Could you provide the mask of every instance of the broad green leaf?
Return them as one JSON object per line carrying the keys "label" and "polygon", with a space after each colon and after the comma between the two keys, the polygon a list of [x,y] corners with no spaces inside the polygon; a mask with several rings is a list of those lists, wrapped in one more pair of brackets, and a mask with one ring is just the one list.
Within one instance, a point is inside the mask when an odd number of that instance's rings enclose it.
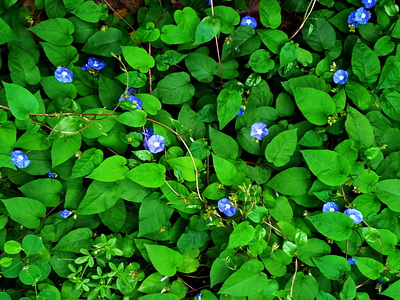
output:
{"label": "broad green leaf", "polygon": [[382,37],[375,43],[374,47],[374,51],[377,55],[378,56],[385,56],[391,53],[395,48],[395,44],[392,40],[391,42],[391,37],[386,35]]}
{"label": "broad green leaf", "polygon": [[[305,23],[304,27],[302,29],[302,35],[306,43],[314,50],[320,52],[324,50],[328,50],[332,49],[335,45],[336,37],[335,31],[331,24],[324,18],[316,15],[316,19],[308,20],[310,21]],[[312,18],[314,18],[312,14]]]}
{"label": "broad green leaf", "polygon": [[396,300],[399,299],[400,299],[400,281],[398,280],[397,280],[389,286],[386,290],[379,294],[384,296],[389,297]]}
{"label": "broad green leaf", "polygon": [[5,206],[12,220],[19,223],[24,226],[28,228],[36,228],[40,226],[40,220],[46,213],[46,209],[44,205],[40,202],[36,200],[28,198],[18,197],[13,197],[15,198],[3,199],[2,200]]}
{"label": "broad green leaf", "polygon": [[37,179],[29,182],[20,187],[19,189],[25,196],[39,201],[47,207],[53,207],[58,205],[60,201],[60,197],[58,195],[62,189],[62,185],[60,181],[54,179],[48,178],[40,178],[42,179]]}
{"label": "broad green leaf", "polygon": [[155,65],[155,61],[153,57],[149,55],[147,51],[145,49],[137,47],[127,46],[121,46],[124,58],[125,58],[129,65],[133,68],[138,70],[143,73],[144,73],[148,72],[149,68],[153,68]]}
{"label": "broad green leaf", "polygon": [[398,92],[385,89],[381,95],[380,97],[382,109],[385,114],[394,120],[399,121],[400,121],[400,95]]}
{"label": "broad green leaf", "polygon": [[355,81],[351,80],[346,81],[345,90],[345,95],[347,95],[360,110],[364,110],[368,108],[370,106],[371,102],[371,98],[370,94],[366,88],[359,83]]}
{"label": "broad green leaf", "polygon": [[285,32],[275,29],[257,29],[256,31],[257,33],[260,37],[262,41],[266,46],[272,53],[277,54],[279,53],[282,46],[289,41],[288,37]]}
{"label": "broad green leaf", "polygon": [[354,221],[348,216],[342,213],[338,212],[325,212],[327,213],[322,213],[311,216],[307,218],[319,232],[327,237],[327,238],[332,239],[337,241],[341,241],[345,240],[351,236],[352,230],[351,230],[354,226]]}
{"label": "broad green leaf", "polygon": [[[314,299],[317,295],[319,289],[317,280],[311,275],[306,275],[302,272],[298,272],[296,275],[295,281],[293,287],[293,300],[309,300]],[[291,290],[292,279],[293,278],[289,279],[287,283],[286,282],[285,290]]]}
{"label": "broad green leaf", "polygon": [[78,228],[68,233],[63,237],[61,239],[54,248],[54,250],[72,252],[76,253],[80,253],[80,249],[84,249],[89,250],[91,247],[91,240],[93,233],[91,229],[87,228]]}
{"label": "broad green leaf", "polygon": [[327,278],[331,280],[336,280],[343,275],[344,272],[347,272],[351,270],[351,266],[349,262],[343,257],[334,255],[328,255],[321,257],[313,258],[313,261],[315,264],[324,275]]}
{"label": "broad green leaf", "polygon": [[71,12],[74,14],[79,18],[87,22],[94,23],[98,23],[100,19],[101,20],[104,20],[108,15],[107,5],[102,3],[96,4],[97,3],[90,1],[88,1],[81,4],[74,10]]}
{"label": "broad green leaf", "polygon": [[2,33],[0,36],[0,44],[4,44],[15,39],[16,38],[15,35],[9,25],[1,18],[0,19],[0,32]]}
{"label": "broad green leaf", "polygon": [[[184,253],[182,253],[183,259],[183,263],[176,269],[180,272],[188,274],[195,272],[199,267],[200,263],[198,259],[196,258],[198,257],[200,253],[199,249],[192,249],[194,250]],[[202,292],[204,296],[206,294],[203,289]]]}
{"label": "broad green leaf", "polygon": [[216,155],[212,154],[214,168],[217,175],[218,180],[223,184],[226,185],[233,185],[236,180],[237,180],[238,176],[238,172],[236,168],[233,164],[226,160]]}
{"label": "broad green leaf", "polygon": [[[119,198],[114,206],[109,209],[106,211],[99,214],[102,223],[108,227],[108,228],[114,232],[120,232],[121,230],[124,226],[126,222],[127,214],[127,209],[124,202],[121,198]],[[124,248],[122,250],[125,252]]]}
{"label": "broad green leaf", "polygon": [[67,46],[60,46],[45,42],[40,42],[40,43],[44,50],[47,57],[50,61],[55,67],[61,66],[65,66],[71,63],[78,61],[79,57],[77,49],[74,47],[69,45]]}
{"label": "broad green leaf", "polygon": [[241,95],[238,91],[234,90],[230,91],[227,89],[223,89],[219,94],[217,101],[217,112],[219,123],[219,127],[221,131],[231,120],[235,118],[240,108],[242,101]]}
{"label": "broad green leaf", "polygon": [[240,269],[233,274],[225,281],[220,290],[217,294],[224,294],[233,295],[237,297],[242,297],[252,295],[265,288],[268,284],[268,278],[266,274],[261,272],[264,268],[261,262],[257,260],[253,260],[245,263],[240,267]]}
{"label": "broad green leaf", "polygon": [[385,204],[392,210],[396,212],[400,212],[400,205],[399,201],[400,193],[400,179],[386,179],[388,180],[383,180],[376,183],[375,185],[376,189],[375,193],[381,201]]}
{"label": "broad green leaf", "polygon": [[26,132],[21,136],[19,138],[15,144],[14,143],[13,147],[17,147],[25,149],[34,150],[46,150],[51,146],[51,142],[48,138],[48,135],[42,131],[38,130],[40,131],[34,132]]}
{"label": "broad green leaf", "polygon": [[5,292],[0,292],[0,300],[12,300],[10,296]]}
{"label": "broad green leaf", "polygon": [[144,125],[145,125],[146,121],[147,114],[145,111],[141,110],[131,110],[120,115],[116,120],[121,123],[128,126],[133,127],[140,127]]}
{"label": "broad green leaf", "polygon": [[178,300],[180,299],[179,296],[178,296],[174,294],[170,293],[168,294],[150,294],[139,297],[138,300]]}
{"label": "broad green leaf", "polygon": [[296,103],[303,114],[307,119],[307,120],[316,125],[325,125],[328,120],[328,116],[335,114],[336,107],[334,102],[330,96],[325,92],[318,90],[314,88],[306,87],[295,87],[293,91]]}
{"label": "broad green leaf", "polygon": [[276,206],[268,209],[270,213],[274,218],[275,220],[279,221],[283,221],[289,223],[291,223],[293,218],[293,210],[287,198],[283,196],[280,196],[275,199]]}
{"label": "broad green leaf", "polygon": [[16,84],[11,84],[3,82],[5,88],[8,105],[10,109],[12,114],[19,120],[25,120],[29,119],[29,114],[36,114],[39,109],[39,104],[36,98],[26,89]]}
{"label": "broad green leaf", "polygon": [[267,186],[277,191],[286,195],[299,196],[307,193],[311,185],[310,179],[311,175],[309,171],[305,168],[299,167],[293,167],[280,172],[267,182]]}
{"label": "broad green leaf", "polygon": [[11,240],[4,243],[4,249],[5,253],[10,254],[16,254],[20,252],[23,250],[22,246],[19,242],[12,240]]}
{"label": "broad green leaf", "polygon": [[381,70],[380,66],[380,62],[378,57],[374,51],[373,51],[365,44],[359,39],[358,40],[354,47],[352,54],[351,63],[353,72],[358,78],[362,82],[372,83],[377,80]]}
{"label": "broad green leaf", "polygon": [[152,95],[148,94],[141,94],[137,93],[139,94],[135,94],[143,103],[142,105],[144,110],[148,113],[152,115],[156,115],[157,113],[161,108],[162,107],[160,102],[157,98]]}
{"label": "broad green leaf", "polygon": [[379,278],[384,269],[384,266],[379,262],[378,261],[371,258],[365,257],[354,257],[357,266],[362,274],[366,277],[370,279],[375,280]]}
{"label": "broad green leaf", "polygon": [[376,88],[380,89],[389,88],[394,88],[399,84],[400,80],[400,61],[397,60],[395,56],[390,56],[386,61],[384,66],[380,75],[378,87]]}
{"label": "broad green leaf", "polygon": [[[146,28],[142,27],[139,27],[136,31],[133,37],[138,40],[142,42],[153,42],[159,39],[160,35],[160,33],[159,29],[155,28],[155,24],[153,22],[149,22],[146,24]],[[169,25],[164,25],[163,28],[167,26]],[[133,85],[131,86],[135,86],[137,85]]]}
{"label": "broad green leaf", "polygon": [[259,73],[266,73],[273,69],[275,65],[274,61],[271,59],[271,55],[267,50],[263,49],[258,49],[251,54],[248,64],[244,66],[246,67],[250,67],[254,72]]}
{"label": "broad green leaf", "polygon": [[122,52],[120,44],[120,40],[123,38],[123,33],[117,28],[110,27],[105,31],[99,31],[90,36],[86,43],[82,49],[82,51],[91,54],[104,56],[108,57],[112,57],[111,53],[114,53],[116,55],[120,55]]}
{"label": "broad green leaf", "polygon": [[71,178],[75,178],[82,177],[91,173],[96,167],[100,165],[103,160],[103,152],[99,149],[92,148],[85,151],[80,159],[76,160],[75,164],[72,169],[72,173]]}
{"label": "broad green leaf", "polygon": [[165,43],[170,44],[184,44],[192,41],[192,37],[183,29],[177,26],[173,25],[164,25],[162,28],[161,40]]}
{"label": "broad green leaf", "polygon": [[93,181],[88,188],[86,194],[79,205],[77,209],[77,213],[81,215],[90,215],[103,212],[114,206],[121,194],[119,186],[114,184],[110,182]]}
{"label": "broad green leaf", "polygon": [[297,128],[292,130],[287,130],[275,136],[265,149],[265,156],[268,161],[278,167],[286,165],[290,160],[290,158],[293,154],[296,148],[297,144]]}
{"label": "broad green leaf", "polygon": [[193,159],[196,166],[197,170],[200,170],[202,167],[202,163],[199,159],[195,158],[192,159],[189,155],[184,157],[180,157],[168,159],[167,161],[171,166],[174,170],[175,167],[179,167],[183,178],[188,181],[196,181],[196,171],[194,167],[193,161]]}
{"label": "broad green leaf", "polygon": [[40,252],[43,246],[43,242],[42,241],[38,236],[32,234],[24,237],[22,243],[22,247],[24,251],[27,255],[31,255],[36,254]]}
{"label": "broad green leaf", "polygon": [[182,264],[183,258],[180,253],[165,246],[148,244],[144,244],[147,251],[150,259],[155,269],[161,274],[165,276],[171,277],[175,275],[178,267]]}
{"label": "broad green leaf", "polygon": [[344,283],[342,291],[340,293],[340,299],[343,300],[352,300],[355,298],[357,290],[356,287],[356,285],[352,277],[350,276],[349,276]]}
{"label": "broad green leaf", "polygon": [[164,166],[159,164],[151,163],[148,163],[137,166],[128,172],[124,174],[124,176],[141,185],[147,187],[151,187],[153,188],[160,187],[164,184],[165,180],[165,174],[166,170]]}
{"label": "broad green leaf", "polygon": [[173,73],[166,76],[161,80],[159,82],[157,86],[158,96],[162,103],[169,104],[180,104],[185,102],[189,100],[194,96],[195,90],[194,86],[190,82],[190,77],[187,73],[183,72],[179,72],[177,73]]}
{"label": "broad green leaf", "polygon": [[261,23],[266,27],[275,29],[276,28],[281,24],[281,8],[279,4],[276,0],[261,0],[258,7],[259,10]]}
{"label": "broad green leaf", "polygon": [[58,297],[56,292],[54,290],[48,289],[44,289],[46,290],[42,290],[37,297],[37,300],[57,300]]}
{"label": "broad green leaf", "polygon": [[219,74],[219,67],[217,62],[212,58],[206,55],[199,53],[190,53],[185,59],[185,65],[194,78],[195,77],[198,81],[208,83],[212,81],[215,75]]}
{"label": "broad green leaf", "polygon": [[368,119],[362,114],[357,110],[349,106],[347,108],[347,118],[345,123],[345,127],[350,139],[354,140],[356,148],[369,148],[374,142],[374,131]]}
{"label": "broad green leaf", "polygon": [[195,35],[195,40],[194,45],[199,45],[208,42],[216,36],[220,31],[221,27],[221,23],[219,19],[218,18],[214,18],[210,16],[206,16],[197,26],[197,27]]}
{"label": "broad green leaf", "polygon": [[235,31],[231,33],[229,37],[226,39],[222,49],[222,53],[221,60],[226,61],[234,59],[234,58],[252,54],[254,52],[260,47],[261,41],[257,34],[255,36],[255,31],[252,27],[248,26],[239,26]]}
{"label": "broad green leaf", "polygon": [[299,47],[299,44],[295,43],[292,41],[290,42],[288,42],[281,48],[279,56],[280,64],[280,68],[281,68],[289,64],[295,60],[296,60],[297,56],[297,52]]}
{"label": "broad green leaf", "polygon": [[116,155],[117,156],[112,156],[103,161],[98,167],[94,169],[92,173],[85,178],[90,178],[98,181],[107,182],[112,182],[126,178],[123,174],[129,171],[128,167],[125,166],[127,161],[125,157]]}
{"label": "broad green leaf", "polygon": [[315,264],[314,264],[312,259],[314,258],[323,256],[328,255],[331,253],[331,249],[329,245],[325,242],[322,240],[315,238],[310,238],[312,239],[308,239],[306,246],[300,249],[299,251],[298,258],[303,262],[310,266],[315,267]]}
{"label": "broad green leaf", "polygon": [[16,47],[14,47],[10,52],[8,56],[8,63],[11,77],[14,83],[19,85],[23,87],[27,84],[31,85],[35,85],[40,82],[41,76],[38,68],[34,62],[33,58],[29,54],[22,50]]}
{"label": "broad green leaf", "polygon": [[206,244],[209,237],[208,233],[204,231],[200,232],[199,232],[186,228],[185,232],[181,235],[177,242],[177,246],[179,251],[182,253],[191,251],[197,249],[201,248]]}
{"label": "broad green leaf", "polygon": [[[221,26],[221,32],[225,34],[229,34],[234,30],[234,26],[239,24],[240,20],[240,16],[237,11],[232,8],[228,6],[220,5],[222,6],[214,6],[214,17],[220,20]],[[207,15],[211,16],[212,12],[211,8],[209,8],[205,10],[205,11]],[[235,4],[236,8],[238,7]]]}
{"label": "broad green leaf", "polygon": [[[121,73],[120,75],[116,77],[122,84],[126,86],[127,85],[133,86],[137,88],[143,87],[147,82],[147,78],[146,75],[141,73],[137,71],[128,71],[128,82],[127,80],[127,76],[125,73]],[[100,77],[101,79],[101,74]],[[100,90],[100,85],[99,88]]]}
{"label": "broad green leaf", "polygon": [[227,249],[232,248],[237,248],[242,247],[248,245],[250,241],[254,238],[255,232],[255,230],[253,226],[248,224],[250,223],[246,221],[244,221],[239,224],[234,230],[229,237],[229,243]]}
{"label": "broad green leaf", "polygon": [[211,141],[211,145],[212,149],[215,153],[217,155],[220,157],[227,159],[236,159],[238,156],[239,150],[238,146],[236,142],[232,137],[221,132],[209,126],[209,132]]}
{"label": "broad green leaf", "polygon": [[7,121],[2,124],[0,124],[0,145],[2,145],[2,147],[11,147],[16,141],[16,136],[17,130],[14,124],[14,122],[8,121]]}
{"label": "broad green leaf", "polygon": [[74,31],[74,26],[72,22],[65,18],[55,18],[43,21],[32,27],[28,29],[33,32],[37,35],[44,40],[49,42],[55,45],[70,45],[73,40],[72,34]]}
{"label": "broad green leaf", "polygon": [[80,133],[76,135],[70,136],[67,138],[60,138],[53,141],[51,152],[52,162],[52,168],[63,163],[73,156],[74,156],[76,152],[80,149],[82,141],[82,137]]}
{"label": "broad green leaf", "polygon": [[328,150],[300,150],[306,162],[310,169],[317,177],[320,180],[327,185],[336,186],[344,184],[351,171],[351,165],[347,159],[341,156],[336,152]]}
{"label": "broad green leaf", "polygon": [[40,269],[36,266],[32,264],[31,264],[27,267],[22,269],[19,274],[19,278],[24,284],[29,285],[34,285],[38,280],[39,282],[39,278],[41,275]]}

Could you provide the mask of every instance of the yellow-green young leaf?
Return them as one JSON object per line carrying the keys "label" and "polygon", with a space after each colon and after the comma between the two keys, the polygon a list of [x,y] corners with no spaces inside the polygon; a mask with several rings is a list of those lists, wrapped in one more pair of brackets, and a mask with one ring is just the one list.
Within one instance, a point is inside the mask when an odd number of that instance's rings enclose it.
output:
{"label": "yellow-green young leaf", "polygon": [[238,91],[234,90],[223,89],[220,93],[217,99],[217,112],[220,130],[224,128],[231,120],[235,118],[240,109],[242,101],[242,97]]}
{"label": "yellow-green young leaf", "polygon": [[155,188],[160,187],[164,184],[165,180],[165,175],[166,169],[163,165],[159,164],[151,163],[147,163],[138,166],[128,172],[124,174],[124,176],[141,185],[146,187],[150,187]]}
{"label": "yellow-green young leaf", "polygon": [[269,28],[277,28],[281,23],[281,8],[279,4],[276,0],[261,0],[259,4],[259,10],[261,23],[266,27]]}
{"label": "yellow-green young leaf", "polygon": [[24,226],[28,228],[36,228],[40,226],[40,218],[46,214],[46,209],[44,205],[40,202],[36,200],[28,198],[18,197],[7,199],[2,199],[3,202],[12,220],[19,223]]}
{"label": "yellow-green young leaf", "polygon": [[25,120],[29,119],[29,114],[36,114],[39,109],[39,104],[36,98],[26,89],[16,84],[11,84],[3,82],[5,88],[7,101],[12,114],[14,115],[16,119],[21,120]]}
{"label": "yellow-green young leaf", "polygon": [[342,213],[338,212],[325,212],[327,213],[322,213],[308,217],[307,220],[310,221],[317,230],[328,238],[338,241],[343,241],[350,237],[352,231],[351,230],[354,226],[354,221],[348,216]]}
{"label": "yellow-green young leaf", "polygon": [[383,264],[371,258],[365,257],[353,257],[356,262],[356,264],[362,274],[368,278],[374,280],[378,279],[380,277],[380,273],[382,273],[384,269]]}
{"label": "yellow-green young leaf", "polygon": [[4,244],[4,251],[8,254],[15,254],[19,253],[22,249],[22,245],[19,242],[12,240],[8,241]]}
{"label": "yellow-green young leaf", "polygon": [[153,95],[147,94],[135,94],[143,103],[142,105],[144,110],[148,113],[152,115],[156,115],[158,110],[160,110],[162,106],[161,105],[160,101],[155,97]]}
{"label": "yellow-green young leaf", "polygon": [[125,157],[116,155],[108,158],[104,161],[96,168],[93,171],[87,178],[90,178],[98,181],[111,182],[123,179],[126,177],[123,174],[129,171],[129,169],[126,165],[127,161]]}
{"label": "yellow-green young leaf", "polygon": [[[179,167],[181,172],[184,179],[188,181],[195,181],[196,179],[196,172],[193,163],[192,159],[189,155],[184,157],[180,157],[168,159],[167,161],[171,166],[174,170],[176,168],[174,167]],[[197,170],[200,170],[203,166],[202,162],[198,159],[193,157]]]}
{"label": "yellow-green young leaf", "polygon": [[217,156],[217,155],[212,154],[213,160],[213,164],[219,181],[225,185],[233,185],[234,183],[238,178],[238,172],[236,168],[233,164],[226,160]]}
{"label": "yellow-green young leaf", "polygon": [[145,49],[137,47],[129,46],[121,46],[124,58],[125,58],[129,65],[133,68],[138,70],[143,73],[144,73],[148,72],[149,68],[151,68],[155,66],[155,62],[154,58],[150,55],[148,53]]}
{"label": "yellow-green young leaf", "polygon": [[333,255],[326,255],[326,256],[315,258],[312,259],[315,264],[324,275],[327,278],[332,280],[336,280],[343,275],[344,272],[347,272],[351,270],[351,268],[350,264],[344,257]]}
{"label": "yellow-green young leaf", "polygon": [[[198,257],[200,253],[199,249],[194,249],[190,251],[185,253],[182,253],[183,259],[183,263],[177,268],[179,272],[185,273],[187,274],[195,272],[199,267],[200,263],[198,259],[196,258]],[[206,294],[204,290],[202,290],[202,294],[203,296]]]}
{"label": "yellow-green young leaf", "polygon": [[275,136],[272,140],[267,146],[265,150],[265,156],[269,162],[273,163],[274,165],[278,167],[286,165],[290,160],[290,158],[293,154],[296,148],[297,144],[297,129],[287,130]]}
{"label": "yellow-green young leaf", "polygon": [[148,244],[144,244],[149,256],[150,260],[157,271],[162,275],[170,277],[175,275],[178,267],[182,264],[183,258],[180,253],[165,246]]}
{"label": "yellow-green young leaf", "polygon": [[264,268],[263,264],[257,260],[252,260],[243,264],[238,271],[233,274],[225,281],[218,294],[225,294],[232,295],[238,297],[243,297],[255,294],[261,290],[267,287],[268,283],[268,278],[266,274],[261,272]]}
{"label": "yellow-green young leaf", "polygon": [[249,225],[249,222],[245,221],[244,221],[237,226],[229,237],[229,243],[227,248],[236,248],[248,245],[249,242],[253,239],[255,234],[255,230],[253,226]]}

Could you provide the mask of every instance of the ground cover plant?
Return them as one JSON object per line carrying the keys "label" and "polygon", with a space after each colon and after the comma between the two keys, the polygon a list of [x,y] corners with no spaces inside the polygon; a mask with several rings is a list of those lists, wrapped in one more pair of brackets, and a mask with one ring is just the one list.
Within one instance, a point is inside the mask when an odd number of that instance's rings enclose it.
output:
{"label": "ground cover plant", "polygon": [[0,300],[29,299],[54,300],[65,299],[214,300],[218,299],[251,300],[294,299],[299,300],[400,299],[400,253],[397,247],[400,237],[400,30],[397,4],[392,0],[269,0],[253,1],[147,0],[143,1],[41,0],[30,1],[2,0],[0,4],[0,266]]}

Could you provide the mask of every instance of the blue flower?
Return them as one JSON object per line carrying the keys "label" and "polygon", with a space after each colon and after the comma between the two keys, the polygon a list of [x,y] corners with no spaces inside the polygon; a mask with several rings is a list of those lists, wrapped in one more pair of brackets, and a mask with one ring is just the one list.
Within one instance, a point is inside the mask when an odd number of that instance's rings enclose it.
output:
{"label": "blue flower", "polygon": [[90,69],[90,66],[87,64],[85,64],[85,65],[81,67],[82,71],[86,71]]}
{"label": "blue flower", "polygon": [[328,212],[338,212],[339,210],[339,209],[338,205],[334,202],[328,202],[323,205],[323,210],[322,208],[323,213]]}
{"label": "blue flower", "polygon": [[130,102],[136,105],[136,109],[137,109],[141,110],[143,102],[137,97],[135,95],[127,94],[123,93],[125,94],[122,94],[119,100],[119,101],[123,101],[125,100]]}
{"label": "blue flower", "polygon": [[243,18],[242,19],[240,23],[241,26],[249,26],[253,28],[254,30],[257,26],[257,22],[255,18],[250,16],[246,16]]}
{"label": "blue flower", "polygon": [[361,7],[355,11],[355,18],[358,23],[364,25],[368,22],[371,16],[370,14],[365,8]]}
{"label": "blue flower", "polygon": [[64,83],[71,83],[73,80],[73,75],[72,71],[66,68],[58,66],[54,73],[54,77],[58,80],[57,81]]}
{"label": "blue flower", "polygon": [[63,217],[65,219],[67,219],[71,214],[71,212],[66,209],[62,210],[60,213],[62,218]]}
{"label": "blue flower", "polygon": [[261,122],[255,122],[251,127],[251,129],[250,136],[259,140],[262,140],[263,137],[267,135],[268,135],[269,131],[267,128],[267,125]]}
{"label": "blue flower", "polygon": [[128,95],[129,94],[132,94],[133,92],[133,94],[137,92],[137,89],[133,87],[131,87],[129,86],[127,90]]}
{"label": "blue flower", "polygon": [[356,263],[353,257],[349,257],[351,258],[348,258],[348,263],[349,261],[350,265],[356,265]]}
{"label": "blue flower", "polygon": [[102,61],[95,58],[89,58],[87,64],[92,68],[96,70],[100,70],[106,66],[106,63]]}
{"label": "blue flower", "polygon": [[165,139],[163,136],[159,135],[155,134],[157,135],[152,135],[148,140],[147,138],[148,147],[148,151],[149,151],[154,154],[158,153],[163,151],[165,147]]}
{"label": "blue flower", "polygon": [[377,1],[375,0],[362,0],[362,3],[366,9],[370,9],[375,6],[375,5]]}
{"label": "blue flower", "polygon": [[243,107],[240,107],[240,109],[238,113],[237,112],[237,116],[242,116],[244,113]]}
{"label": "blue flower", "polygon": [[354,25],[352,26],[357,27],[359,23],[358,23],[356,19],[355,12],[354,12],[350,13],[350,14],[348,18],[348,24],[350,25]]}
{"label": "blue flower", "polygon": [[235,206],[231,206],[231,202],[230,200],[226,198],[223,198],[218,201],[218,209],[227,216],[230,217],[234,216],[236,213],[237,209]]}
{"label": "blue flower", "polygon": [[356,209],[348,209],[343,212],[350,217],[354,222],[355,224],[359,224],[363,220],[363,216],[361,212]]}
{"label": "blue flower", "polygon": [[196,296],[198,300],[201,300],[201,293],[198,293]]}
{"label": "blue flower", "polygon": [[333,76],[333,81],[337,84],[345,84],[348,78],[348,72],[342,69],[340,69],[336,71]]}
{"label": "blue flower", "polygon": [[143,145],[145,149],[149,151],[149,149],[147,143],[151,136],[152,137],[154,134],[154,130],[151,128],[145,128],[143,133],[142,131],[141,133],[143,136]]}
{"label": "blue flower", "polygon": [[49,171],[48,173],[48,177],[52,179],[55,179],[55,174],[53,172]]}
{"label": "blue flower", "polygon": [[28,156],[21,151],[19,150],[15,150],[17,151],[12,151],[10,154],[12,158],[11,159],[14,164],[20,169],[28,167],[29,163],[30,165],[30,159],[29,161]]}
{"label": "blue flower", "polygon": [[208,0],[208,3],[206,4],[211,5],[211,0]]}

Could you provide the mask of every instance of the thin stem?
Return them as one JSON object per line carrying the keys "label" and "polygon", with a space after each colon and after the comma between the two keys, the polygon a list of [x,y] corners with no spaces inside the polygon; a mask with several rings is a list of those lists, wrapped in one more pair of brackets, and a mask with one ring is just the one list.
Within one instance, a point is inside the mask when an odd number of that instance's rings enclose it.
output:
{"label": "thin stem", "polygon": [[8,106],[0,105],[0,108],[4,110],[10,111],[10,108],[6,107]]}
{"label": "thin stem", "polygon": [[296,276],[298,268],[298,264],[297,255],[295,255],[295,270],[292,280],[291,288],[290,292],[290,296],[293,297],[293,290]]}
{"label": "thin stem", "polygon": [[[151,96],[152,92],[152,80],[151,69],[150,67],[148,72],[149,76],[149,93]],[[151,54],[151,42],[149,42],[149,48],[148,52],[150,56]]]}
{"label": "thin stem", "polygon": [[[290,38],[289,40],[292,40],[303,27],[305,23],[309,17],[313,9],[316,2],[316,0],[312,0],[309,5],[306,11],[304,19],[302,23],[298,29],[296,31]],[[311,5],[311,10],[310,8]]]}
{"label": "thin stem", "polygon": [[346,252],[345,255],[346,253],[345,257],[347,261],[348,255],[348,249],[349,243],[349,239],[347,239],[346,242]]}
{"label": "thin stem", "polygon": [[221,89],[223,86],[222,69],[221,64],[221,60],[220,55],[218,42],[217,35],[215,35],[215,39],[217,51],[219,66],[220,73],[220,77]]}
{"label": "thin stem", "polygon": [[272,220],[280,230],[280,231],[286,240],[289,241],[289,239],[287,237],[280,228],[276,221],[275,220],[271,218],[271,222]]}
{"label": "thin stem", "polygon": [[357,286],[356,285],[356,289],[357,289],[362,286],[366,284],[366,283],[370,281],[370,279],[367,279],[365,282]]}
{"label": "thin stem", "polygon": [[209,184],[209,180],[210,172],[209,174],[210,169],[209,171],[210,166],[209,161],[209,156],[207,156],[207,187],[210,183]]}
{"label": "thin stem", "polygon": [[346,197],[346,194],[345,194],[343,185],[340,186],[342,194],[342,195],[347,205],[348,203],[349,205],[349,203]]}

